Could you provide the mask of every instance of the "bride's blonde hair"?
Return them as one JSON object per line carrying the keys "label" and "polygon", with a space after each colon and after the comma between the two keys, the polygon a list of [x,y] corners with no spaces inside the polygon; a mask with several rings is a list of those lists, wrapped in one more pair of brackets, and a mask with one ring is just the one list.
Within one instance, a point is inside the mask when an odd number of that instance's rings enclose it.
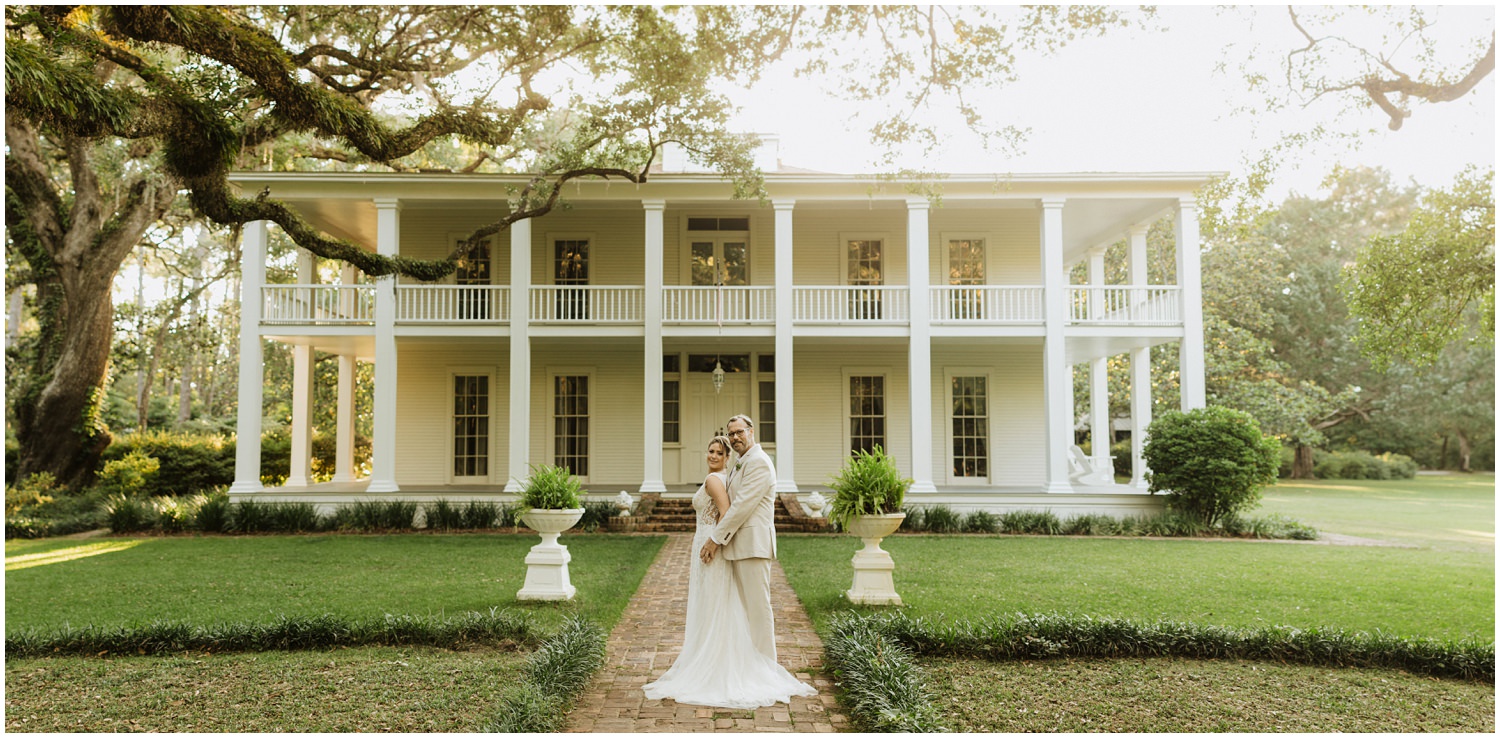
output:
{"label": "bride's blonde hair", "polygon": [[726,456],[727,457],[733,454],[733,448],[729,440],[726,436],[718,435],[713,437],[707,447],[710,448],[716,443],[721,445]]}

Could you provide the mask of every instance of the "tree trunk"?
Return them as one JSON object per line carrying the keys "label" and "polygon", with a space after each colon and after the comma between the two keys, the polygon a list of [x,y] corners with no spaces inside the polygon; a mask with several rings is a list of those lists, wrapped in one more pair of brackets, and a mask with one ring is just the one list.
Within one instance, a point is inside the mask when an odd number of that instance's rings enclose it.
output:
{"label": "tree trunk", "polygon": [[1471,443],[1468,437],[1460,427],[1455,433],[1459,444],[1459,451],[1460,471],[1466,473],[1473,472],[1470,465],[1472,450]]}
{"label": "tree trunk", "polygon": [[1448,461],[1449,436],[1444,435],[1442,443],[1439,462],[1438,469],[1446,469]]}
{"label": "tree trunk", "polygon": [[1314,479],[1313,447],[1301,444],[1295,446],[1293,463],[1290,478],[1295,479]]}

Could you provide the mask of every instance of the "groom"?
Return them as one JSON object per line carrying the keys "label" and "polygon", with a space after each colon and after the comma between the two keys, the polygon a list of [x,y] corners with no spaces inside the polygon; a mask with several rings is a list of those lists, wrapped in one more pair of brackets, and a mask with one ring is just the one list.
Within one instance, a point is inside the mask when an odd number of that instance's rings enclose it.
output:
{"label": "groom", "polygon": [[700,557],[708,564],[721,550],[736,583],[740,602],[747,616],[752,640],[756,649],[776,661],[774,622],[770,594],[770,566],[776,555],[774,512],[776,474],[770,459],[755,440],[753,422],[745,415],[735,415],[726,424],[728,438],[738,457],[728,479],[729,509],[701,550]]}

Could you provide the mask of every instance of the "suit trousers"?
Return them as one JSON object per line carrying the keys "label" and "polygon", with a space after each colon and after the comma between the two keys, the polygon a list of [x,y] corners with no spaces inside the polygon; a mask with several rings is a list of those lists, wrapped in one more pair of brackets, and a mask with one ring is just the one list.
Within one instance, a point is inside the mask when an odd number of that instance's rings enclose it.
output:
{"label": "suit trousers", "polygon": [[770,576],[771,558],[747,558],[730,561],[741,602],[744,606],[754,647],[774,661],[777,657],[774,622],[770,591]]}

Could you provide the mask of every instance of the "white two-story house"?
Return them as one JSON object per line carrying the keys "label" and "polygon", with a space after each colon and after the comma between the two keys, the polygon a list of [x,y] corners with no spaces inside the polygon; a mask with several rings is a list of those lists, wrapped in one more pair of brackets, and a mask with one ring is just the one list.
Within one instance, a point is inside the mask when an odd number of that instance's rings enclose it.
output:
{"label": "white two-story house", "polygon": [[[911,195],[899,182],[780,169],[771,154],[765,165],[769,202],[734,200],[731,186],[715,173],[684,171],[669,158],[645,185],[593,180],[566,186],[567,207],[514,225],[471,254],[444,284],[388,277],[361,283],[347,267],[340,284],[315,284],[314,261],[303,253],[298,285],[265,285],[266,223],[244,228],[238,464],[232,499],[306,499],[324,507],[377,496],[415,500],[511,499],[533,464],[570,467],[593,493],[690,493],[705,475],[705,445],[738,412],[754,418],[759,441],[775,457],[781,493],[822,491],[853,450],[882,445],[914,481],[908,503],[944,503],[956,509],[1050,509],[1064,517],[1084,512],[1135,513],[1158,508],[1146,491],[1140,443],[1151,413],[1150,350],[1161,343],[1180,342],[1182,406],[1205,403],[1196,191],[1213,175],[1190,173],[947,176],[938,201]],[[252,172],[233,175],[243,192],[268,191],[326,231],[385,255],[442,258],[477,226],[496,219],[517,176],[477,174]],[[1105,443],[1081,460],[1074,448],[1073,372],[1092,372],[1093,408],[1107,409],[1104,360],[1122,353],[1132,365],[1133,479],[1114,480]],[[292,345],[296,363],[292,471],[284,487],[266,489],[258,480],[263,337]],[[334,482],[314,484],[309,473],[313,351],[340,357],[338,428],[338,466]],[[354,478],[352,429],[354,361],[373,361],[373,452],[369,477]],[[1147,284],[1147,226],[1167,214],[1176,218],[1177,284]],[[1129,238],[1129,284],[1104,284],[1103,249]],[[1082,259],[1090,264],[1091,285],[1069,285],[1069,269]]]}

